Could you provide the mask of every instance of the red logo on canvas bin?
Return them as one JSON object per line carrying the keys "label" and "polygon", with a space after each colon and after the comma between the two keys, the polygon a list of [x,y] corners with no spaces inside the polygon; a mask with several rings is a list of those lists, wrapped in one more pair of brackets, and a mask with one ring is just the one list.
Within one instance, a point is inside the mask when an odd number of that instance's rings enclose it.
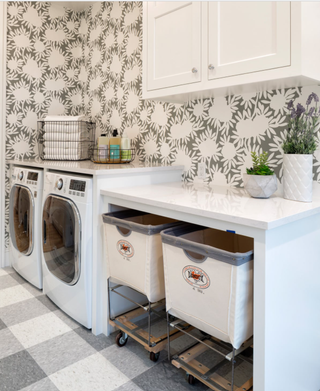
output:
{"label": "red logo on canvas bin", "polygon": [[210,285],[210,280],[208,275],[206,272],[199,268],[194,266],[187,266],[182,269],[182,274],[185,280],[192,286],[197,288],[204,289],[208,288]]}
{"label": "red logo on canvas bin", "polygon": [[117,243],[117,249],[119,253],[127,258],[131,258],[134,254],[134,249],[132,245],[127,241],[123,240],[119,240]]}

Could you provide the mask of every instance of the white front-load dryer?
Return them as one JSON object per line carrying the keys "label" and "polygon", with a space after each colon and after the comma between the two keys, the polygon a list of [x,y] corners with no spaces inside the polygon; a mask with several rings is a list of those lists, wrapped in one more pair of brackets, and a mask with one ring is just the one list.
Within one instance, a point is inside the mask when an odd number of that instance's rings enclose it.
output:
{"label": "white front-load dryer", "polygon": [[43,275],[43,291],[58,307],[79,323],[90,329],[92,324],[92,236],[93,232],[92,221],[92,177],[53,172],[45,173],[43,194],[42,249]]}
{"label": "white front-load dryer", "polygon": [[41,250],[42,201],[43,181],[43,170],[39,169],[13,166],[11,173],[11,184],[9,208],[10,254],[10,259],[12,267],[23,277],[29,282],[38,288],[42,290],[42,273]]}

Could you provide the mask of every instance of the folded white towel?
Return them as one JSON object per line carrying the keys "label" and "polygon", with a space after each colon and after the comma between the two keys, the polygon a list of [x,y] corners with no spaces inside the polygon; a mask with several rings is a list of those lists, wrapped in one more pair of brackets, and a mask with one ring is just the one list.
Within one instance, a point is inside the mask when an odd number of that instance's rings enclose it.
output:
{"label": "folded white towel", "polygon": [[88,117],[84,116],[86,115],[72,116],[53,115],[49,115],[42,119],[44,121],[88,121]]}
{"label": "folded white towel", "polygon": [[59,155],[60,154],[68,155],[68,154],[72,155],[73,154],[77,154],[86,150],[88,150],[84,148],[70,149],[69,149],[49,148],[45,147],[44,150],[45,153],[51,153]]}
{"label": "folded white towel", "polygon": [[53,151],[44,151],[45,156],[49,156],[49,155],[55,158],[64,157],[71,157],[76,158],[88,153],[85,152],[87,151],[73,151],[63,152],[55,151],[51,150]]}
{"label": "folded white towel", "polygon": [[44,141],[72,141],[76,142],[83,141],[90,141],[90,136],[89,138],[88,132],[72,133],[61,133],[47,132],[43,134],[43,137]]}
{"label": "folded white towel", "polygon": [[52,123],[50,122],[45,124],[43,128],[44,132],[49,133],[82,133],[89,133],[90,129],[88,128],[86,123],[80,122],[57,123],[56,122]]}
{"label": "folded white towel", "polygon": [[81,124],[85,126],[78,126],[80,125],[78,122],[61,123],[62,124],[57,123],[53,123],[49,122],[51,123],[46,123],[43,128],[44,131],[47,132],[63,133],[68,132],[74,132],[87,131],[87,127],[85,123]]}
{"label": "folded white towel", "polygon": [[49,147],[45,146],[44,148],[44,152],[47,152],[59,154],[72,154],[77,153],[88,150],[88,147],[83,146],[79,146],[75,148],[64,149],[52,147]]}
{"label": "folded white towel", "polygon": [[45,141],[44,145],[43,143],[45,149],[52,149],[52,148],[60,150],[78,149],[81,148],[88,148],[88,144],[87,142],[79,141]]}
{"label": "folded white towel", "polygon": [[58,155],[44,155],[43,159],[46,160],[52,160],[71,161],[88,160],[89,158],[89,156],[88,155],[70,156]]}

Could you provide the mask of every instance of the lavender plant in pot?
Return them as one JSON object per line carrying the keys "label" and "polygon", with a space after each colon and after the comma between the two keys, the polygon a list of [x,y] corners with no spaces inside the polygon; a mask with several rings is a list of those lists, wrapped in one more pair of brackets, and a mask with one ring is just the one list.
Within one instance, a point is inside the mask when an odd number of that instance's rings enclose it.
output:
{"label": "lavender plant in pot", "polygon": [[250,169],[246,169],[247,173],[243,175],[243,179],[244,187],[249,194],[254,198],[269,198],[277,189],[277,179],[275,174],[270,168],[267,163],[268,159],[268,153],[264,152],[258,156],[255,151],[251,153],[253,165]]}
{"label": "lavender plant in pot", "polygon": [[283,194],[284,198],[297,201],[308,202],[312,202],[312,190],[313,176],[312,172],[313,162],[313,154],[317,147],[317,137],[316,133],[319,123],[319,115],[318,106],[319,98],[315,93],[311,93],[306,102],[306,108],[299,103],[294,107],[293,101],[289,101],[288,108],[290,111],[288,122],[287,134],[282,147],[284,151],[283,166]]}

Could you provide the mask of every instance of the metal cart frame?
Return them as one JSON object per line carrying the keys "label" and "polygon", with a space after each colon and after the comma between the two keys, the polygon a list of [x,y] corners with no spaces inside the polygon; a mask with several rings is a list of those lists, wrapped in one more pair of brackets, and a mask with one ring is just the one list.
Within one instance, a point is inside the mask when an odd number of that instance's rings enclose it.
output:
{"label": "metal cart frame", "polygon": [[[180,325],[184,323],[180,318],[170,323],[169,312],[167,312],[167,325],[168,347],[168,359],[175,367],[184,369],[187,374],[187,380],[189,384],[193,384],[195,379],[196,378],[211,389],[217,391],[234,391],[234,386],[235,357],[238,357],[242,360],[248,362],[253,365],[253,360],[241,354],[246,350],[252,348],[253,337],[243,343],[239,349],[232,349],[230,353],[225,354],[216,347],[219,347],[230,350],[230,345],[216,338],[209,335],[204,335],[202,339],[197,338],[191,334]],[[188,335],[196,341],[194,345],[178,355],[171,357],[170,350],[170,326],[180,332]],[[223,360],[211,368],[207,367],[196,359],[200,354],[209,349],[210,349],[223,357]],[[226,364],[227,362],[231,362],[232,368],[232,378],[231,383],[226,379],[216,373],[218,369]],[[235,391],[248,391],[253,389],[253,378],[251,378],[238,388]]]}
{"label": "metal cart frame", "polygon": [[[136,302],[116,290],[124,285],[119,284],[111,288],[109,278],[108,280],[108,284],[109,298],[108,302],[109,306],[109,324],[116,327],[120,330],[116,337],[116,342],[120,348],[126,344],[129,336],[141,344],[150,354],[150,360],[155,362],[158,361],[160,355],[160,351],[166,348],[168,341],[168,334],[166,333],[157,338],[151,334],[152,323],[150,315],[154,314],[165,321],[167,319],[156,310],[160,307],[165,307],[165,299],[159,300],[161,301],[152,304],[149,300],[144,306]],[[111,293],[114,293],[134,304],[138,307],[137,308],[115,317],[111,317]],[[148,332],[143,329],[133,322],[134,319],[140,317],[147,312],[148,315]],[[169,337],[172,341],[183,335],[183,332],[177,329],[175,329],[169,332]],[[183,321],[180,329],[189,332],[194,328]],[[134,288],[128,287],[134,291]]]}

